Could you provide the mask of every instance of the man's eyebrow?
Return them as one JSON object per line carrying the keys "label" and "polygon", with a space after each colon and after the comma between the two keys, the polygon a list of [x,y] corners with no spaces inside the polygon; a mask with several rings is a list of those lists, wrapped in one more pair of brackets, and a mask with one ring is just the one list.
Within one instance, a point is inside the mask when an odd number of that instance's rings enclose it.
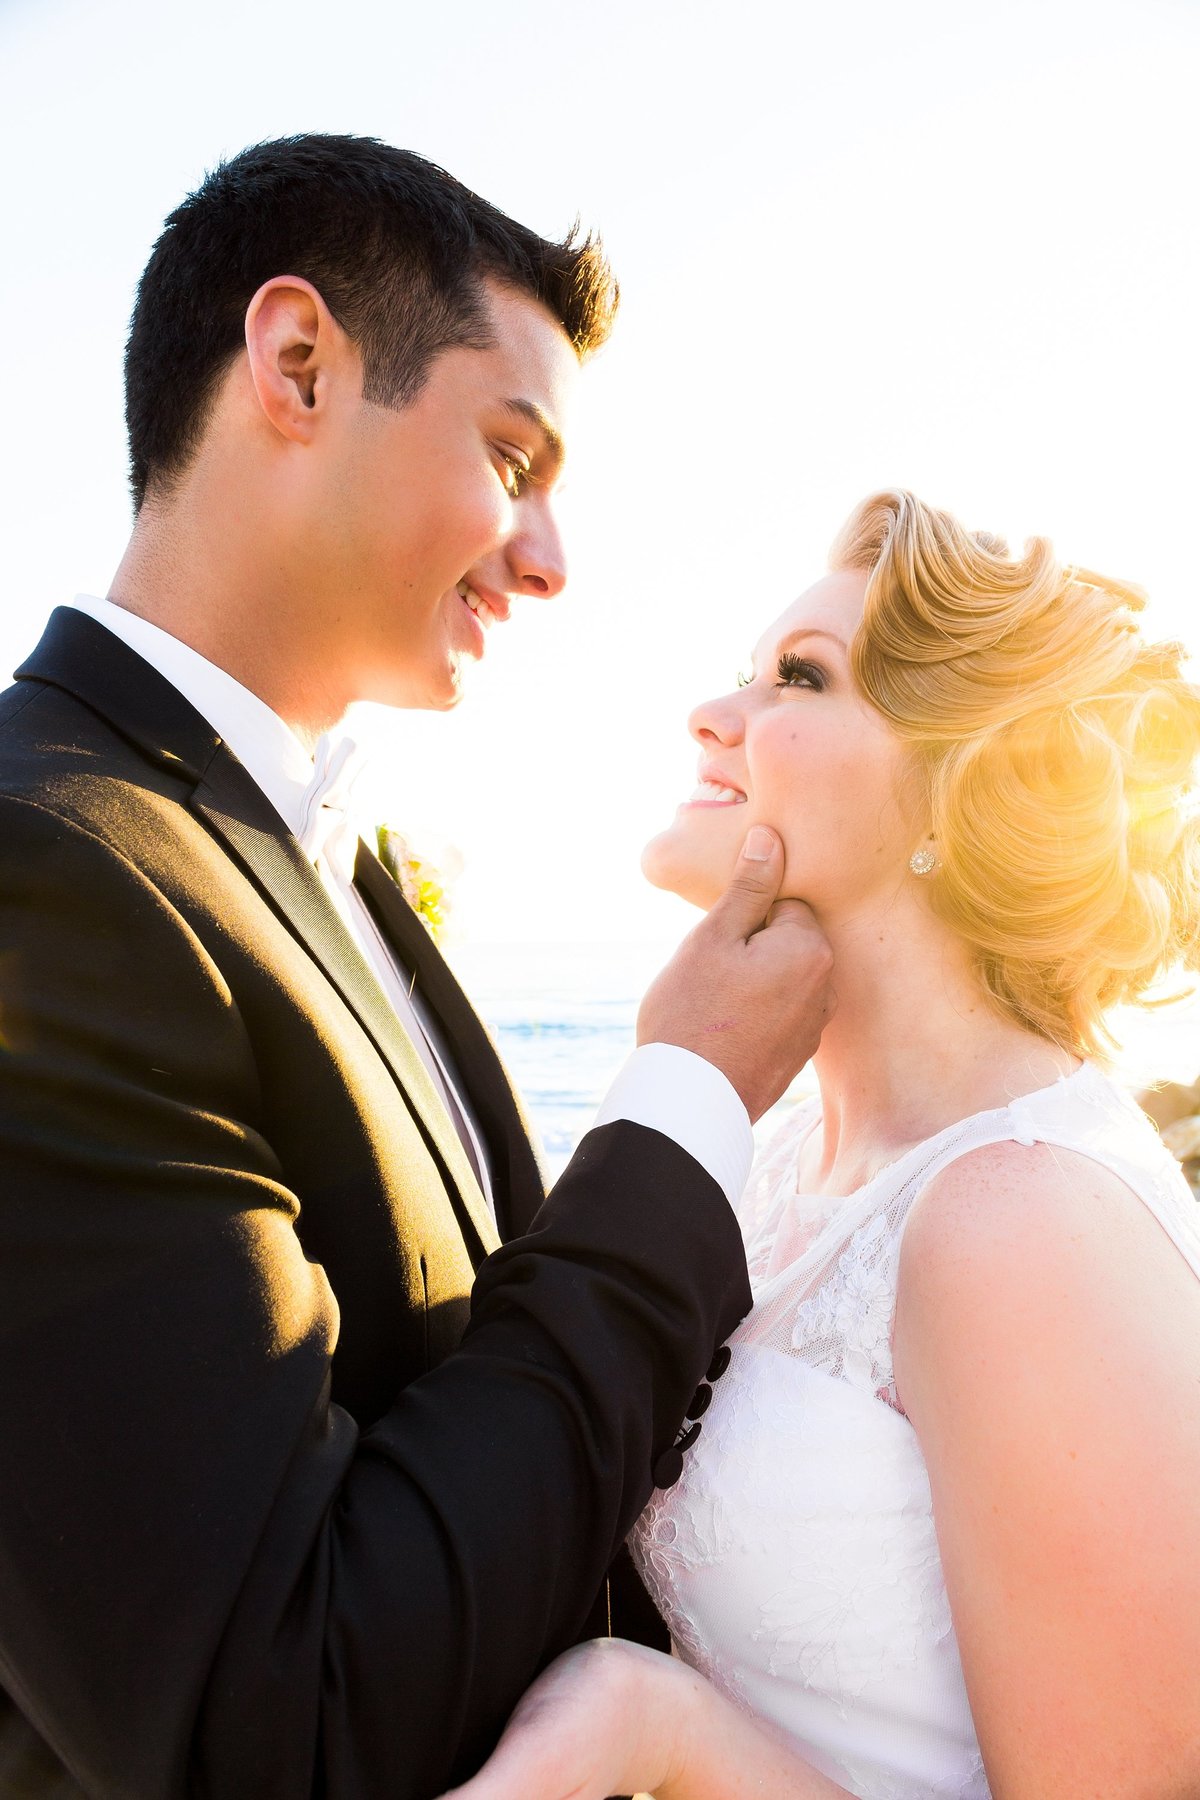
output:
{"label": "man's eyebrow", "polygon": [[557,465],[561,465],[565,456],[565,446],[562,436],[541,407],[531,400],[520,398],[509,398],[501,402],[502,409],[510,413],[515,414],[534,424],[544,438],[552,459]]}

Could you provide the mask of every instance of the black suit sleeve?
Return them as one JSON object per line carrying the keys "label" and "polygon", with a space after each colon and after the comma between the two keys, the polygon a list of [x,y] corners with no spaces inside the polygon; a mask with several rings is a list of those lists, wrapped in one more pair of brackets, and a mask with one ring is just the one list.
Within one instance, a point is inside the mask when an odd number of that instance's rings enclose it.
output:
{"label": "black suit sleeve", "polygon": [[650,1491],[653,1459],[667,1446],[707,1360],[750,1303],[737,1227],[718,1187],[679,1147],[650,1130],[619,1123],[590,1134],[528,1234],[483,1265],[462,1349],[406,1388],[366,1433],[327,1399],[338,1304],[321,1268],[305,1260],[294,1226],[300,1201],[259,1129],[255,1046],[217,962],[179,912],[101,837],[26,802],[5,802],[0,929],[0,1436],[5,1474],[0,1485],[0,1680],[88,1795],[351,1800],[432,1795],[476,1766],[526,1683],[578,1630],[606,1566]]}

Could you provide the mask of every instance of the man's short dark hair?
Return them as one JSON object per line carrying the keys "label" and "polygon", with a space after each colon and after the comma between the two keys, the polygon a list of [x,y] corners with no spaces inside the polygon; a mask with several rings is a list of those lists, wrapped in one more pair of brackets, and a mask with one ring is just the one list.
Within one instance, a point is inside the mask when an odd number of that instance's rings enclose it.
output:
{"label": "man's short dark hair", "polygon": [[166,492],[197,450],[220,380],[244,343],[244,313],[257,288],[274,276],[295,275],[311,281],[363,357],[365,399],[398,408],[417,397],[433,357],[451,346],[485,347],[490,342],[483,279],[488,276],[541,301],[559,321],[581,358],[606,340],[616,311],[617,287],[599,243],[572,230],[562,241],[550,241],[511,219],[434,164],[377,140],[347,136],[303,135],[257,144],[217,167],[168,218],[140,281],[126,352],[126,409],[134,506],[140,508],[148,488]]}

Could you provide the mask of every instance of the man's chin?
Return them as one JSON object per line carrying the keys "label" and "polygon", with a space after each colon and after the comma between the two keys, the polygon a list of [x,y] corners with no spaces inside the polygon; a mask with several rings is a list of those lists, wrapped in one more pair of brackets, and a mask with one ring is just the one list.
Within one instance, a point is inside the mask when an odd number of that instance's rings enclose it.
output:
{"label": "man's chin", "polygon": [[445,712],[455,709],[466,697],[465,687],[456,681],[451,687],[439,689],[424,702],[425,709]]}
{"label": "man's chin", "polygon": [[355,697],[398,710],[424,710],[445,712],[454,709],[466,695],[461,664],[457,660],[434,671],[380,671],[366,686],[370,689]]}

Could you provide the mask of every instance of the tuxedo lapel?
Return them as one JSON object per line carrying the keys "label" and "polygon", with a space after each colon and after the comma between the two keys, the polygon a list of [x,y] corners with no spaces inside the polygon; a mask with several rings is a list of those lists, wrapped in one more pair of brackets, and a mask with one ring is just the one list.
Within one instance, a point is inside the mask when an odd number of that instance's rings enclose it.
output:
{"label": "tuxedo lapel", "polygon": [[239,860],[353,1012],[389,1066],[441,1164],[469,1236],[486,1255],[499,1244],[498,1233],[460,1139],[423,1062],[371,971],[334,909],[317,874],[243,767],[223,750],[195,790],[191,807]]}
{"label": "tuxedo lapel", "polygon": [[525,1231],[544,1196],[544,1182],[535,1152],[533,1130],[488,1033],[428,933],[379,859],[360,841],[354,881],[402,963],[413,973],[415,986],[444,1031],[473,1111],[483,1128],[493,1164],[493,1186],[503,1235],[507,1237]]}
{"label": "tuxedo lapel", "polygon": [[422,1061],[329,900],[316,873],[261,790],[204,719],[152,666],[97,622],[73,609],[57,608],[38,647],[16,672],[18,679],[45,680],[72,693],[104,717],[151,760],[175,775],[195,782],[190,807],[236,859],[349,1007],[390,1069],[439,1164],[466,1238],[476,1254],[489,1254],[499,1243],[497,1230],[459,1138]]}

